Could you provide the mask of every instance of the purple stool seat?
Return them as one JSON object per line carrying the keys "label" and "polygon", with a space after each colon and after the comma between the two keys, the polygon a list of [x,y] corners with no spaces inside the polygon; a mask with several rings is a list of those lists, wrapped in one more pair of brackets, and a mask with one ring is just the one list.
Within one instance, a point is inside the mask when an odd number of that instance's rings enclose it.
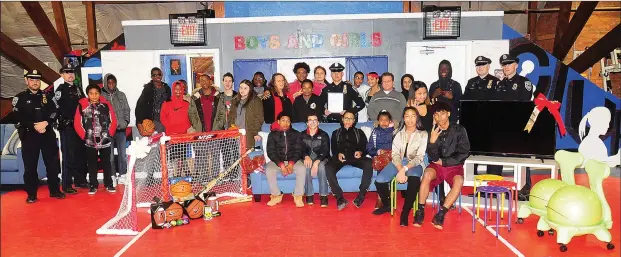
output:
{"label": "purple stool seat", "polygon": [[[508,192],[509,196],[507,199],[512,199],[512,191],[505,187],[497,186],[480,186],[482,187],[477,187],[477,191],[474,193],[477,195],[482,193],[485,198],[484,202],[485,206],[484,213],[484,226],[488,225],[487,224],[487,199],[489,195],[491,201],[492,194],[496,194],[497,211],[496,228],[496,238],[499,234],[499,227],[500,215],[499,215],[502,210],[500,210],[500,203],[501,195]],[[476,215],[473,215],[472,231],[474,234],[475,230]],[[511,211],[509,211],[508,230],[511,231]],[[509,200],[509,204],[508,206],[509,210],[512,210],[512,205],[511,200]],[[475,206],[475,199],[478,197],[473,197],[473,206]],[[490,210],[491,212],[491,205]]]}

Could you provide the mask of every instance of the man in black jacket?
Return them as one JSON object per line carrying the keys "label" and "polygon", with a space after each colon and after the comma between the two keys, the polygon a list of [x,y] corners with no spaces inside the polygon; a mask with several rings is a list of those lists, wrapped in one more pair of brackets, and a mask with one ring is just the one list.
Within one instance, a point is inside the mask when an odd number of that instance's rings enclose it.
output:
{"label": "man in black jacket", "polygon": [[60,133],[62,160],[62,190],[68,194],[74,194],[78,192],[72,186],[74,181],[77,188],[89,188],[86,182],[86,176],[87,170],[84,153],[85,149],[84,142],[78,135],[75,130],[73,125],[74,117],[80,99],[85,98],[85,95],[80,85],[74,85],[74,67],[70,64],[66,64],[60,70],[64,83],[57,87],[54,98],[58,103],[59,107],[58,128]]}
{"label": "man in black jacket", "polygon": [[366,193],[371,183],[373,172],[371,159],[367,157],[366,147],[368,140],[365,134],[362,130],[355,127],[355,115],[350,111],[346,111],[343,116],[341,127],[333,132],[331,139],[332,156],[326,165],[326,173],[329,185],[337,200],[337,208],[339,211],[345,208],[349,202],[343,196],[343,192],[338,183],[336,174],[343,166],[348,165],[359,168],[363,170],[363,174],[359,188],[360,192],[354,201],[354,205],[359,208],[363,202]]}
{"label": "man in black jacket", "polygon": [[155,67],[151,69],[151,80],[149,83],[145,84],[141,94],[137,102],[135,111],[136,123],[138,130],[142,136],[151,136],[144,133],[142,125],[143,120],[148,119],[152,121],[155,126],[155,131],[159,132],[163,132],[166,130],[160,121],[160,117],[161,105],[166,101],[170,101],[172,93],[171,94],[171,89],[167,84],[162,81],[162,72],[159,68]]}
{"label": "man in black jacket", "polygon": [[452,114],[450,118],[450,122],[457,122],[459,118],[459,106],[462,95],[462,89],[460,83],[452,79],[452,68],[451,63],[447,60],[442,60],[439,65],[438,69],[438,73],[439,79],[431,84],[429,90],[430,98],[433,104],[437,102],[445,102],[450,104],[452,108],[451,110]]}
{"label": "man in black jacket", "polygon": [[313,94],[313,82],[307,78],[306,80],[302,81],[302,95],[295,98],[293,105],[293,122],[307,122],[307,118],[311,113],[320,115],[324,113],[324,103],[320,96]]}
{"label": "man in black jacket", "polygon": [[280,172],[284,177],[295,172],[295,177],[296,183],[293,195],[296,207],[303,207],[304,205],[302,198],[304,191],[304,186],[306,173],[304,165],[302,161],[302,156],[301,137],[299,132],[291,128],[290,115],[285,112],[281,112],[278,116],[278,120],[279,128],[270,132],[267,143],[267,154],[271,162],[267,163],[266,168],[266,175],[271,194],[270,201],[266,204],[269,206],[274,206],[282,201],[283,194],[278,187],[277,182],[277,173]]}
{"label": "man in black jacket", "polygon": [[[335,63],[330,66],[331,75],[333,82],[326,86],[322,91],[321,98],[324,103],[326,103],[326,109],[324,113],[326,116],[326,122],[332,122],[336,123],[342,121],[342,115],[347,111],[348,111],[355,115],[365,107],[365,103],[358,91],[354,90],[352,84],[343,80],[343,72],[345,68],[341,63]],[[336,93],[333,97],[343,98],[343,107],[341,113],[331,113],[328,109],[329,93]]]}
{"label": "man in black jacket", "polygon": [[312,113],[307,116],[307,130],[302,135],[304,164],[306,168],[306,184],[305,188],[306,194],[306,203],[310,205],[314,204],[313,199],[314,191],[312,182],[314,177],[318,177],[319,190],[321,207],[328,207],[328,184],[325,169],[325,165],[330,156],[330,140],[328,134],[319,128],[318,127],[319,120],[317,114]]}
{"label": "man in black jacket", "polygon": [[419,194],[419,209],[415,212],[414,226],[419,228],[422,224],[424,219],[424,206],[430,190],[441,184],[444,180],[450,185],[451,189],[445,200],[441,210],[433,217],[432,224],[439,229],[443,229],[444,215],[457,199],[461,191],[464,180],[464,174],[463,165],[469,154],[470,146],[466,130],[460,125],[449,121],[452,108],[448,103],[440,102],[433,105],[430,111],[433,115],[436,126],[432,130],[427,148],[427,152],[430,164],[425,169],[421,183]]}

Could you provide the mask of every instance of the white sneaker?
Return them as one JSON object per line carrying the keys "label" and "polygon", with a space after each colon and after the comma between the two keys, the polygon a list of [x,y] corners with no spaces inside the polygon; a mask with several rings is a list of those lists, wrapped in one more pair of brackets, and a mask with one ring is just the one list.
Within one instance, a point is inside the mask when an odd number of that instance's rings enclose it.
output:
{"label": "white sneaker", "polygon": [[117,183],[120,185],[121,185],[125,184],[126,176],[124,175],[120,175]]}

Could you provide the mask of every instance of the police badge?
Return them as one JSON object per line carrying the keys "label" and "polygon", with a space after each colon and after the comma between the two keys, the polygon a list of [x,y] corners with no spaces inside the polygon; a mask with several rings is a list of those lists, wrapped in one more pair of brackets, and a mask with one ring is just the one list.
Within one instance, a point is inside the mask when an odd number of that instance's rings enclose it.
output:
{"label": "police badge", "polygon": [[531,82],[530,81],[526,81],[525,84],[525,88],[529,91],[531,91],[533,86]]}
{"label": "police badge", "polygon": [[487,85],[487,89],[491,89],[491,86],[493,82],[493,80],[489,80]]}
{"label": "police badge", "polygon": [[42,102],[44,105],[48,103],[46,94],[43,94],[42,97]]}
{"label": "police badge", "polygon": [[12,101],[12,105],[15,106],[17,105],[15,104],[17,104],[19,99],[17,98],[19,97],[14,97]]}
{"label": "police badge", "polygon": [[516,84],[518,83],[514,83],[512,87],[512,90],[517,90],[518,85]]}
{"label": "police badge", "polygon": [[311,109],[315,109],[316,108],[316,104],[315,103],[311,103],[310,107]]}
{"label": "police badge", "polygon": [[56,100],[60,100],[61,96],[61,91],[56,91],[55,94],[55,98]]}

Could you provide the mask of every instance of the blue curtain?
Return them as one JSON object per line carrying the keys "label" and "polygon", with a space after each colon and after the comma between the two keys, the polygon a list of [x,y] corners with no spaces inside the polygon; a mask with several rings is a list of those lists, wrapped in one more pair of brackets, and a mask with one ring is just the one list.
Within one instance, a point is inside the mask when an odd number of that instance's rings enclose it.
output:
{"label": "blue curtain", "polygon": [[269,80],[273,74],[277,72],[276,69],[276,59],[258,59],[254,60],[233,60],[233,69],[235,80],[234,90],[238,91],[239,84],[242,80],[247,79],[252,81],[255,72],[259,71],[264,73],[266,80],[270,81]]}
{"label": "blue curtain", "polygon": [[365,84],[366,82],[366,74],[373,71],[378,73],[380,75],[383,73],[388,71],[388,56],[362,56],[360,57],[346,57],[346,65],[347,77],[349,81],[353,82],[354,76],[357,71],[361,71],[365,76]]}

